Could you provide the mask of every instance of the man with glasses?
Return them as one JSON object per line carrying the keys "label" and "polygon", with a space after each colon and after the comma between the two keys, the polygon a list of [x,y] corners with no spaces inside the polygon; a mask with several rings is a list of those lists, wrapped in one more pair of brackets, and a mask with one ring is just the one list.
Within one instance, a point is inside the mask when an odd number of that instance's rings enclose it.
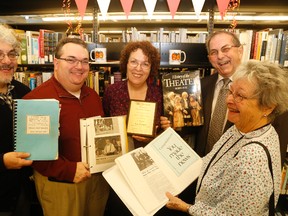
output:
{"label": "man with glasses", "polygon": [[14,30],[4,25],[0,25],[0,106],[1,110],[0,115],[0,184],[0,216],[10,215],[19,216],[21,215],[26,216],[30,215],[29,211],[30,205],[28,197],[26,192],[30,185],[29,177],[31,173],[31,168],[22,166],[30,166],[33,162],[30,160],[26,160],[30,155],[29,153],[19,152],[13,152],[14,148],[13,141],[13,116],[12,112],[13,106],[13,99],[20,99],[31,90],[26,86],[12,78],[17,68],[17,59],[21,49],[21,45],[17,39]]}
{"label": "man with glasses", "polygon": [[47,81],[35,89],[25,96],[26,99],[35,99],[54,98],[59,100],[61,106],[60,115],[59,157],[56,161],[38,161],[33,163],[34,173],[37,194],[45,216],[53,216],[57,215],[66,216],[88,216],[103,215],[110,188],[100,173],[93,174],[89,173],[89,165],[81,161],[80,127],[79,123],[81,118],[86,118],[94,116],[103,116],[103,112],[100,97],[96,92],[84,84],[89,72],[89,53],[87,49],[87,44],[82,40],[78,38],[70,38],[68,37],[61,40],[58,44],[55,51],[54,66],[54,75]]}

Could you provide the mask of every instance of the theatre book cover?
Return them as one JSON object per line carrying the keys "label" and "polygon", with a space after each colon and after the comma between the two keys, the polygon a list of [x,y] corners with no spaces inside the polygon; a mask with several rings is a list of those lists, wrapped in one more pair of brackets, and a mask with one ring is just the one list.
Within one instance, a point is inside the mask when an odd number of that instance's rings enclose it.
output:
{"label": "theatre book cover", "polygon": [[163,101],[164,114],[170,121],[174,130],[181,130],[182,127],[191,126],[198,126],[203,125],[204,121],[202,106],[202,99],[200,79],[200,72],[197,70],[194,71],[176,72],[162,74]]}

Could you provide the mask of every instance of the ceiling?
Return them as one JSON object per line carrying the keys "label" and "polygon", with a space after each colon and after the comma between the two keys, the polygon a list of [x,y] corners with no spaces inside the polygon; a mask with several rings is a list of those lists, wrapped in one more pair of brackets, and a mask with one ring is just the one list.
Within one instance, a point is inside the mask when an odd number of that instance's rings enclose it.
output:
{"label": "ceiling", "polygon": [[[65,31],[67,25],[65,22],[61,23],[43,23],[41,17],[53,14],[63,14],[62,5],[64,0],[0,0],[0,22],[4,22],[18,28],[34,30],[33,29],[45,28]],[[241,0],[240,7],[233,11],[239,14],[266,15],[275,14],[288,16],[288,0]],[[148,20],[143,26],[143,22],[135,22],[126,20],[122,22],[108,21],[98,23],[101,28],[107,28],[111,29],[116,28],[126,28],[131,27],[151,29],[157,27],[159,30],[159,26],[167,28],[172,28],[179,27],[179,23],[184,28],[207,28],[207,20],[197,21],[192,21],[170,20],[166,22],[157,23],[156,21]],[[254,21],[237,22],[239,27],[246,28],[262,29],[268,27],[279,28],[277,27],[288,28],[288,21],[277,22],[267,21],[258,22]],[[177,13],[186,12],[194,12],[192,0],[181,0],[178,8]],[[145,13],[146,11],[143,0],[134,0],[134,1],[131,11],[133,13],[141,12]],[[216,0],[206,0],[201,12],[207,12],[211,9],[218,13],[218,10]],[[107,12],[123,12],[120,0],[112,0]],[[158,0],[154,12],[169,12],[167,0]],[[99,11],[98,7],[97,0],[89,0],[87,5],[86,14],[93,14],[93,11]],[[230,21],[214,21],[214,26],[217,28],[228,28]],[[75,1],[71,0],[70,13],[77,13],[77,9]],[[91,28],[92,27],[91,22],[83,22],[82,26],[84,27]],[[29,15],[31,19],[25,20],[23,15]]]}

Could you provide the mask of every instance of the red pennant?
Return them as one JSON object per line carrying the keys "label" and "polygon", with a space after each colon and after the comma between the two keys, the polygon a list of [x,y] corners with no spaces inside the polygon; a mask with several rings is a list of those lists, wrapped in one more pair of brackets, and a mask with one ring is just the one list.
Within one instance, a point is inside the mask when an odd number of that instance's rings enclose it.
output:
{"label": "red pennant", "polygon": [[127,20],[130,13],[133,3],[134,0],[120,0],[122,5],[122,7],[126,15],[126,18]]}
{"label": "red pennant", "polygon": [[85,14],[88,1],[89,0],[75,0],[77,7],[81,17],[82,17],[82,20]]}
{"label": "red pennant", "polygon": [[180,1],[181,0],[167,0],[168,5],[170,12],[172,16],[172,19],[174,19],[175,14],[178,8]]}
{"label": "red pennant", "polygon": [[222,20],[223,20],[224,15],[225,17],[226,10],[230,1],[231,0],[217,0],[217,3],[218,7]]}

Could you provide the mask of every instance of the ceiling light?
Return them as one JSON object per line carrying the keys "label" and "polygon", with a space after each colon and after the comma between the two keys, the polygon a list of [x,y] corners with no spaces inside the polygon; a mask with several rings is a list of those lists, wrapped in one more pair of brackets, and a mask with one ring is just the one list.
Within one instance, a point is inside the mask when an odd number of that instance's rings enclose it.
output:
{"label": "ceiling light", "polygon": [[[272,16],[250,15],[240,15],[236,13],[234,14],[230,13],[224,17],[224,21],[234,20],[243,21],[274,21],[272,20],[279,21],[288,21],[288,16]],[[145,13],[140,13],[142,14],[136,13],[134,14],[132,13],[128,16],[128,20],[166,20],[172,20],[170,13],[159,12],[155,12],[151,18]],[[196,16],[195,13],[176,13],[173,20],[195,20],[199,21],[204,20],[208,20],[210,14],[206,13],[201,13],[201,16]],[[109,20],[116,21],[123,21],[127,20],[126,14],[122,13],[107,13],[104,19],[103,15],[98,14],[98,20],[104,22]],[[80,17],[75,15],[70,16],[60,15],[48,17],[43,17],[42,20],[46,22],[72,21],[81,19]],[[93,15],[88,15],[83,17],[83,21],[89,21],[93,20]],[[222,20],[218,12],[215,15],[215,20]]]}

